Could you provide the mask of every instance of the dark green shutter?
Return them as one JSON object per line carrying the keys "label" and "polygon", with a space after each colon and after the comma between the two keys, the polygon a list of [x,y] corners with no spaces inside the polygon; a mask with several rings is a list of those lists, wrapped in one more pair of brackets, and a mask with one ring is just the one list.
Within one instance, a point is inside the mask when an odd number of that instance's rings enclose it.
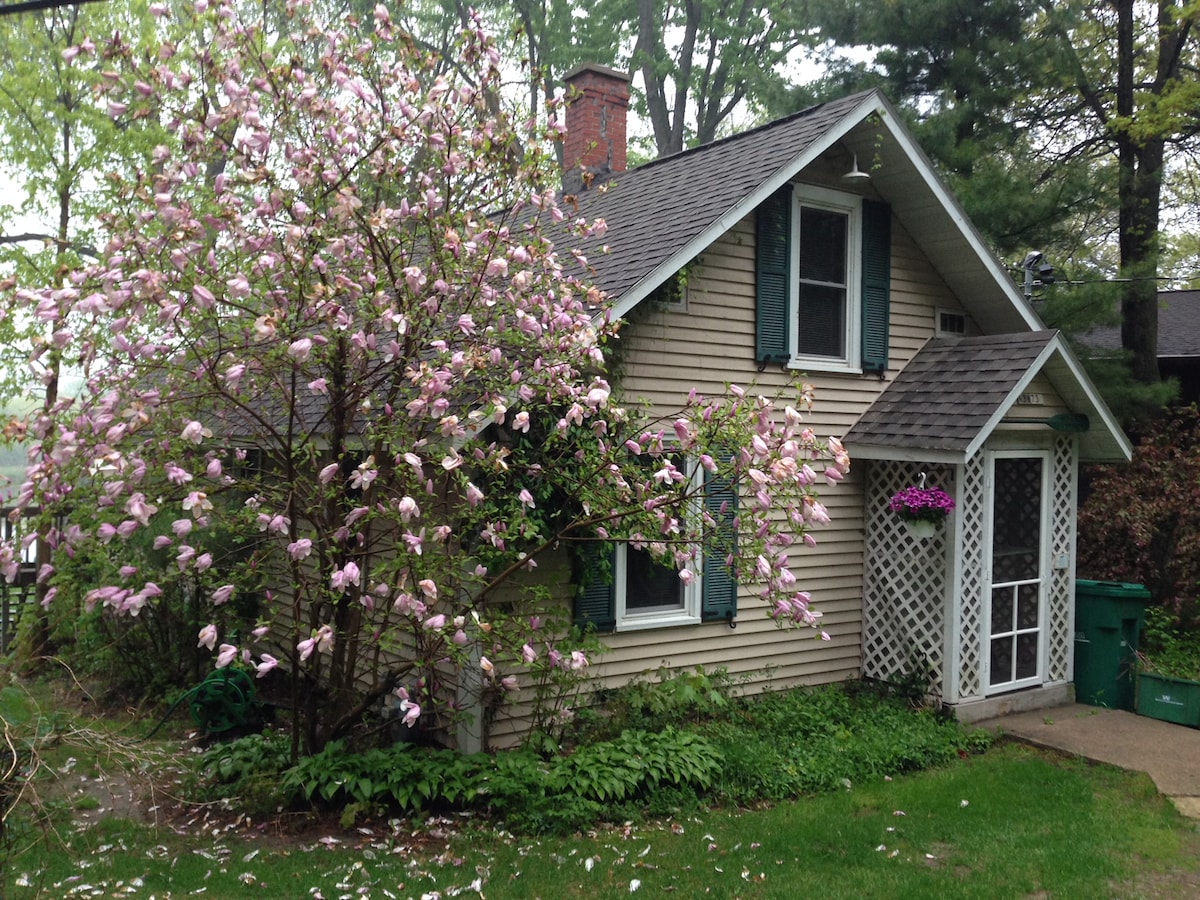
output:
{"label": "dark green shutter", "polygon": [[891,241],[891,213],[888,204],[864,198],[862,209],[862,365],[863,371],[882,373],[886,371],[888,362]]}
{"label": "dark green shutter", "polygon": [[577,593],[574,606],[574,623],[584,629],[591,627],[600,632],[612,632],[615,628],[615,587],[613,574],[615,569],[615,545],[612,546],[607,572],[599,571],[606,567],[596,566],[594,571],[584,571],[582,578],[582,584]]}
{"label": "dark green shutter", "polygon": [[791,319],[790,300],[792,292],[790,259],[792,206],[793,198],[791,185],[786,185],[770,197],[758,208],[756,226],[756,290],[757,294],[756,339],[756,361],[760,363],[785,363],[790,359],[789,340]]}
{"label": "dark green shutter", "polygon": [[704,501],[706,510],[717,523],[717,534],[710,551],[706,553],[702,572],[701,613],[702,621],[732,621],[737,612],[738,585],[735,572],[726,561],[736,554],[736,517],[738,496],[736,486],[726,475],[731,466],[727,454],[722,454],[718,461],[719,471],[715,474],[704,472]]}

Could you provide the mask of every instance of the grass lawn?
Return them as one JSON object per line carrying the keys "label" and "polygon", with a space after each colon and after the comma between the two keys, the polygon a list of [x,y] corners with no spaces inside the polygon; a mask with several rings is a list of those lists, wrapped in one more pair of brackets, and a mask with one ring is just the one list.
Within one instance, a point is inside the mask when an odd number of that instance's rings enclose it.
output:
{"label": "grass lawn", "polygon": [[227,897],[292,898],[485,896],[489,898],[627,897],[633,891],[643,896],[969,898],[1054,897],[1200,897],[1200,834],[1156,792],[1147,777],[1051,756],[1017,745],[1005,744],[937,770],[852,786],[847,790],[750,811],[719,810],[654,824],[609,828],[584,836],[546,840],[508,835],[468,819],[374,822],[357,829],[309,828],[302,835],[280,836],[276,828],[197,810],[191,817],[152,828],[84,809],[54,837],[35,842],[29,828],[11,827],[12,855],[0,877],[0,897]]}

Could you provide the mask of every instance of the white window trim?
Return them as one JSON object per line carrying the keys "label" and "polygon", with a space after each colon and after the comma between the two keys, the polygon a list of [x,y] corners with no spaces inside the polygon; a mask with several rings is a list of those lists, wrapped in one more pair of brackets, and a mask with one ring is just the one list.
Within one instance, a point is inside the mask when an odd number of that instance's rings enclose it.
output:
{"label": "white window trim", "polygon": [[[682,607],[666,609],[627,610],[627,564],[628,542],[619,542],[615,548],[613,573],[616,631],[623,632],[684,625],[699,624],[701,619],[703,553],[699,552],[687,568],[694,574],[691,582],[682,584]],[[691,456],[686,459],[686,470],[690,483],[689,488],[696,491],[695,509],[689,509],[688,515],[701,515],[703,499],[703,469]]]}
{"label": "white window trim", "polygon": [[[861,339],[862,301],[861,292],[862,216],[862,196],[810,185],[796,185],[793,192],[790,267],[789,277],[792,318],[789,328],[790,368],[808,371],[823,371],[861,374]],[[801,315],[799,299],[799,284],[801,213],[802,207],[818,208],[846,214],[848,219],[846,274],[846,329],[844,338],[847,354],[845,358],[800,354],[798,349]]]}

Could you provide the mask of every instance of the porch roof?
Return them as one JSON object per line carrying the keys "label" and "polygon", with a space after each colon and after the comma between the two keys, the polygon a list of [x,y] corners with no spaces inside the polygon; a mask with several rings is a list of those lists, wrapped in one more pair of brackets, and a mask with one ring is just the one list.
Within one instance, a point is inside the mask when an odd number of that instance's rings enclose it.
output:
{"label": "porch roof", "polygon": [[1131,451],[1129,441],[1087,381],[1079,364],[1057,330],[930,340],[842,438],[852,457],[882,459],[913,459],[931,462],[961,463],[971,458],[985,443],[1035,377],[1044,373],[1072,413],[1087,415],[1090,427],[1080,435],[1081,459],[1092,462],[1128,461]]}

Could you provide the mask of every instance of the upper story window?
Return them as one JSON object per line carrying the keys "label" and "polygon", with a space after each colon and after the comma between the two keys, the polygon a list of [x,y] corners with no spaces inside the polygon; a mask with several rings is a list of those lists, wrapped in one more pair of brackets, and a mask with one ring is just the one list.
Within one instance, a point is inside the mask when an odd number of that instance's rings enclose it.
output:
{"label": "upper story window", "polygon": [[807,370],[883,372],[887,366],[890,271],[890,210],[887,205],[854,195],[817,187],[787,185],[762,204],[757,215],[757,273],[758,317],[757,358],[760,363],[778,363]]}

